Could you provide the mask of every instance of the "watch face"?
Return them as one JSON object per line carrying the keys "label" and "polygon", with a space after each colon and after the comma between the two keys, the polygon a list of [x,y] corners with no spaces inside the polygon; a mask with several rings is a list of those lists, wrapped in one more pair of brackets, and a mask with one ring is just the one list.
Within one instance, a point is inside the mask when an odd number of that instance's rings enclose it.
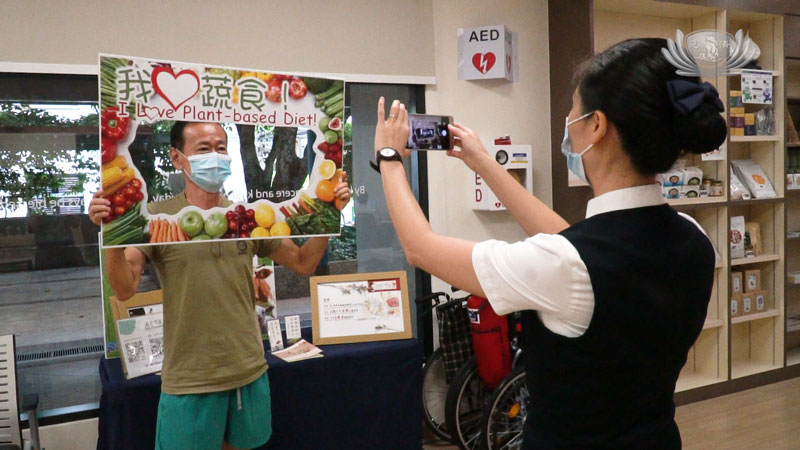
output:
{"label": "watch face", "polygon": [[390,157],[394,156],[397,152],[393,149],[389,148],[384,148],[380,150],[381,155],[385,157]]}

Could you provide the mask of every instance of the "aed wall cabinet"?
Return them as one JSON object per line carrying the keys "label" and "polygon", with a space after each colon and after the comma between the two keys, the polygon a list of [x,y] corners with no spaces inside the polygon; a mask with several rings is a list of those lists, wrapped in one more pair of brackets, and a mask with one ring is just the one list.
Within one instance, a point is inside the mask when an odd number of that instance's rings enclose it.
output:
{"label": "aed wall cabinet", "polygon": [[[528,192],[532,192],[532,160],[531,145],[494,145],[487,148],[488,153],[502,166],[508,171],[511,176],[525,188]],[[473,173],[473,180],[474,186],[471,194],[472,198],[471,202],[473,210],[498,211],[506,209],[486,183],[477,173]]]}

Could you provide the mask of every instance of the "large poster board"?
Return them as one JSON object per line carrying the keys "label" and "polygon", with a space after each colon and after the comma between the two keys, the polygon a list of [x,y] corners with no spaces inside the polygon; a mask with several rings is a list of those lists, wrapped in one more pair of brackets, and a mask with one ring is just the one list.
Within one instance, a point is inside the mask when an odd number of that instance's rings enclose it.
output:
{"label": "large poster board", "polygon": [[[101,180],[105,198],[112,203],[112,214],[102,226],[102,247],[189,243],[201,240],[272,238],[335,235],[339,233],[341,205],[332,192],[341,180],[344,103],[344,81],[280,73],[101,54],[99,88],[101,111]],[[205,210],[188,205],[175,214],[150,214],[150,204],[165,201],[182,193],[186,182],[183,174],[174,168],[168,133],[176,121],[219,123],[225,132],[231,172],[220,190],[234,204]]]}

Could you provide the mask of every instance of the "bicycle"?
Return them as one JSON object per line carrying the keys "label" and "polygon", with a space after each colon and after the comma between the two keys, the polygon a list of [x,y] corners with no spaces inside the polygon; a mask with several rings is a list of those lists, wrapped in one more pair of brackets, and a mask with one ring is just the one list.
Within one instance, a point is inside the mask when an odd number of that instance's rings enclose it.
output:
{"label": "bicycle", "polygon": [[[442,348],[437,348],[427,359],[423,366],[422,394],[423,416],[426,424],[433,433],[439,437],[448,441],[452,438],[448,432],[444,414],[444,402],[449,384],[446,380]],[[451,301],[450,296],[443,292],[435,292],[415,300],[416,304],[424,307],[422,315],[430,314],[433,308],[440,305],[441,298],[445,297],[445,305]]]}
{"label": "bicycle", "polygon": [[471,450],[478,448],[482,441],[482,413],[486,403],[491,396],[492,390],[480,376],[476,358],[474,354],[459,370],[451,383],[445,403],[445,418],[452,437],[451,441],[462,449]]}

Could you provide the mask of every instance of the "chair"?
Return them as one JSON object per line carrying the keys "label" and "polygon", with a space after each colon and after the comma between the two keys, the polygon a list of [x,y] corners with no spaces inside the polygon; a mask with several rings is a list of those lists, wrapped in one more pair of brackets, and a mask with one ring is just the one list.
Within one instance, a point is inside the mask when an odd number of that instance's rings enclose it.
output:
{"label": "chair", "polygon": [[[21,406],[17,400],[18,395],[17,390],[15,345],[15,338],[13,334],[0,336],[0,450],[41,450],[39,438],[36,410],[38,406],[38,394],[23,395]],[[26,412],[29,419],[31,440],[23,442],[19,418],[19,410]]]}

